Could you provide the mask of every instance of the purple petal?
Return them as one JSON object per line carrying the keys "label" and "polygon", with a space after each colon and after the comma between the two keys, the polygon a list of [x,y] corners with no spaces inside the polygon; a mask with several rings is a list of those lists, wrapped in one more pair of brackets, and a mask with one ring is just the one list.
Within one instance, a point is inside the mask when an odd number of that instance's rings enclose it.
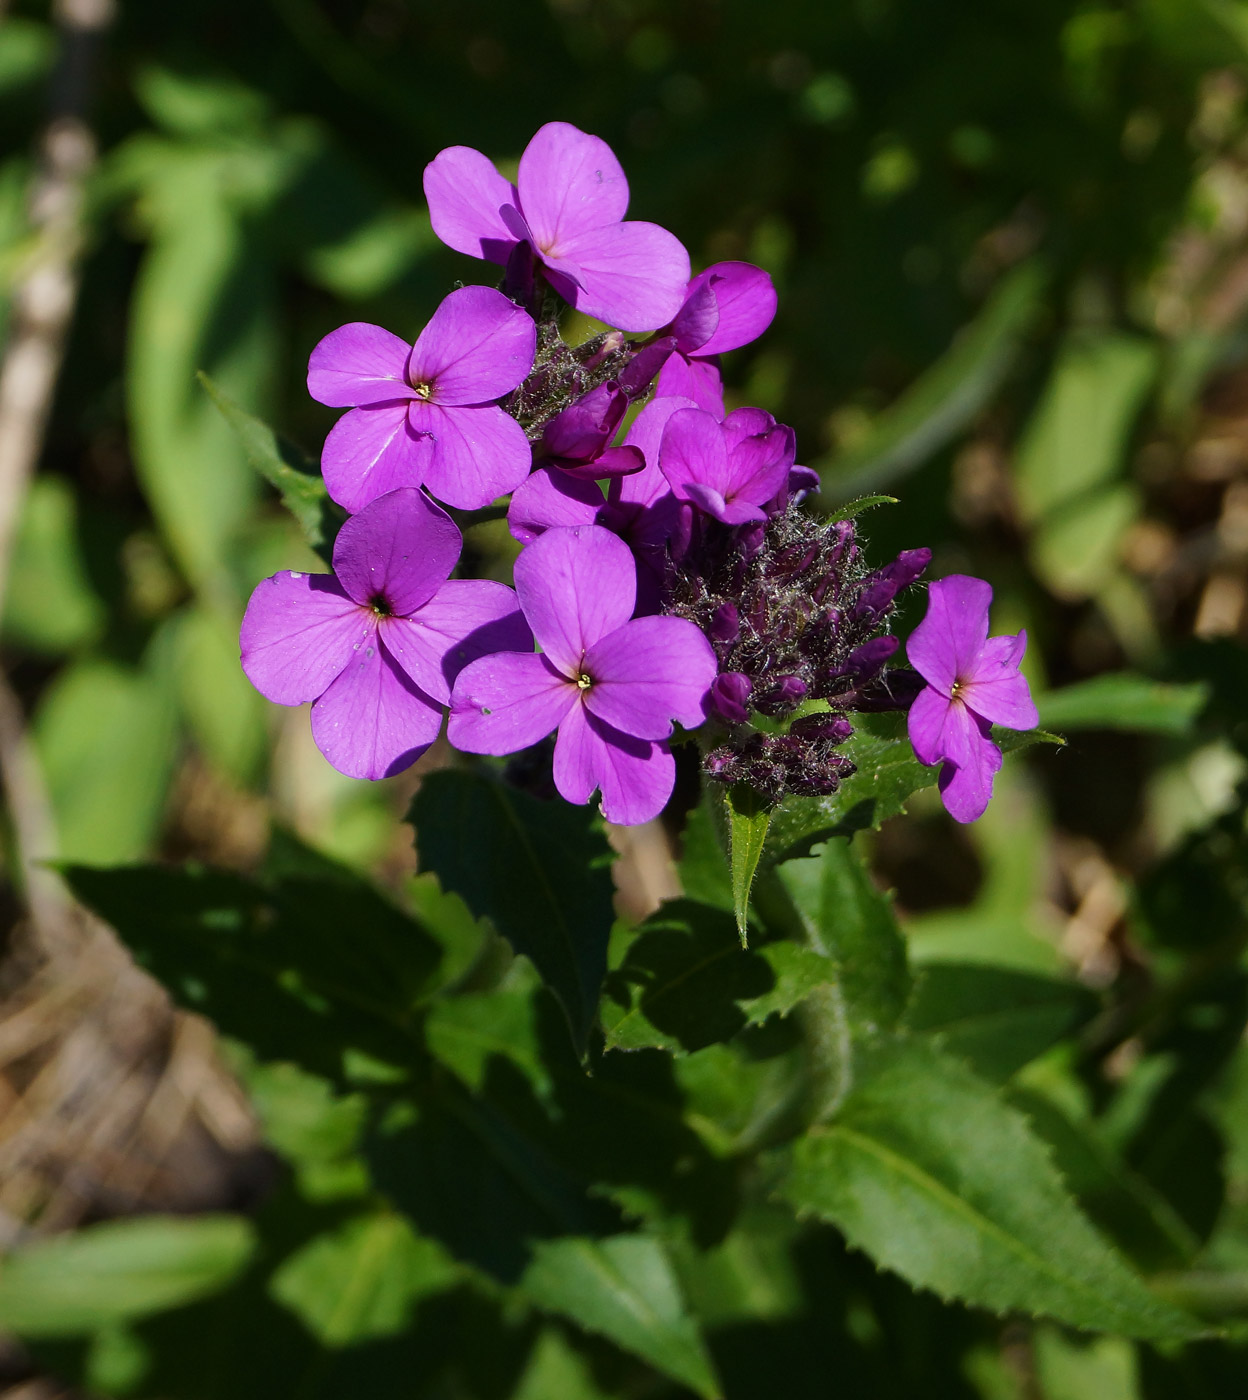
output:
{"label": "purple petal", "polygon": [[945,757],[943,746],[943,732],[948,713],[954,702],[933,687],[927,686],[919,694],[912,703],[907,716],[907,729],[911,744],[919,761],[927,765],[934,765]]}
{"label": "purple petal", "polygon": [[908,661],[928,682],[949,695],[956,680],[971,678],[987,637],[992,588],[986,581],[962,575],[953,575],[929,585],[929,601],[926,616],[910,636],[906,648]]}
{"label": "purple petal", "polygon": [[669,231],[647,222],[624,222],[587,231],[559,242],[557,254],[542,255],[556,291],[584,314],[631,333],[654,330],[669,322],[681,305],[689,268],[688,254],[681,243]]}
{"label": "purple petal", "polygon": [[508,512],[508,526],[513,537],[525,544],[529,544],[548,529],[563,526],[594,525],[603,506],[602,492],[594,480],[582,481],[559,468],[543,467],[532,473],[514,491]]}
{"label": "purple petal", "polygon": [[493,288],[469,285],[452,292],[443,300],[413,346],[407,372],[411,383],[431,385],[432,401],[444,407],[480,404],[500,399],[522,382],[532,368],[536,344],[536,327],[530,315]]}
{"label": "purple petal", "polygon": [[578,676],[585,653],[595,643],[627,622],[633,611],[636,592],[636,566],[629,547],[607,529],[592,525],[574,528],[548,530],[522,551],[514,566],[514,578],[522,609],[542,650],[565,676]]}
{"label": "purple petal", "polygon": [[371,610],[359,608],[332,576],[285,571],[261,582],[252,593],[240,628],[241,668],[258,691],[276,704],[296,705],[318,698],[351,660],[354,652],[370,639],[377,621]]}
{"label": "purple petal", "polygon": [[396,489],[420,487],[424,478],[429,454],[428,445],[421,442],[409,428],[407,402],[401,402],[351,410],[341,418],[327,436],[322,453],[322,472],[330,498],[354,513],[381,495]]}
{"label": "purple petal", "polygon": [[973,679],[963,683],[958,694],[973,712],[994,723],[1018,730],[1034,728],[1039,722],[1038,712],[1031,696],[1027,679],[1017,670],[1026,646],[1026,634],[1023,630],[1016,636],[1004,636],[991,639],[987,642],[977,664]]}
{"label": "purple petal", "polygon": [[621,825],[637,825],[659,816],[671,795],[675,780],[675,763],[666,744],[632,738],[613,729],[577,705],[571,710],[559,728],[554,757],[555,787],[568,802],[587,803],[596,787],[601,793],[601,810],[606,819]]}
{"label": "purple petal", "polygon": [[439,703],[448,704],[454,679],[464,667],[479,658],[499,652],[533,653],[533,637],[520,611],[516,594],[507,585],[487,580],[451,580],[443,584],[435,596],[409,618],[384,618],[379,627],[388,649],[412,679]]}
{"label": "purple petal", "polygon": [[619,383],[630,400],[639,397],[647,388],[676,349],[675,337],[668,336],[651,342],[638,351],[619,374]]}
{"label": "purple petal", "polygon": [[761,409],[754,407],[742,407],[734,410],[723,419],[723,430],[726,444],[730,452],[748,438],[766,435],[776,428],[776,421],[772,415]]}
{"label": "purple petal", "polygon": [[414,392],[404,376],[410,348],[407,342],[380,327],[367,323],[349,323],[330,333],[319,342],[310,355],[307,385],[310,396],[324,404],[337,407],[359,407],[413,397]]}
{"label": "purple petal", "polygon": [[961,753],[963,761],[949,760],[942,768],[938,782],[942,800],[948,813],[961,823],[971,823],[983,814],[991,798],[994,778],[1003,761],[1000,751],[990,740],[988,721],[978,721],[962,705],[954,705],[945,727],[945,737],[949,747]]}
{"label": "purple petal", "polygon": [[777,427],[762,435],[748,437],[728,449],[730,489],[724,494],[731,501],[742,500],[761,508],[786,487],[795,452],[795,436],[791,428]]}
{"label": "purple petal", "polygon": [[435,595],[457,564],[462,546],[462,535],[450,518],[420,491],[411,488],[393,491],[371,502],[343,525],[333,547],[334,570],[344,589],[358,604],[365,605],[380,597],[391,613],[405,617]]}
{"label": "purple petal", "polygon": [[642,471],[610,485],[611,501],[639,505],[651,505],[670,493],[670,486],[659,465],[660,449],[663,433],[671,416],[681,409],[698,407],[692,400],[675,397],[654,398],[640,413],[625,436],[624,445],[638,448],[642,453],[646,464]]}
{"label": "purple petal", "polygon": [[708,342],[717,330],[719,322],[719,311],[714,291],[708,284],[708,273],[703,273],[690,283],[684,303],[672,323],[671,330],[676,339],[678,350],[690,356]]}
{"label": "purple petal", "polygon": [[518,198],[515,187],[501,176],[487,157],[474,149],[460,146],[444,149],[424,170],[424,188],[434,232],[443,243],[460,252],[501,264],[506,262],[515,239],[500,213],[503,206],[517,204]]}
{"label": "purple petal", "polygon": [[701,356],[724,353],[748,344],[763,334],[771,324],[777,307],[777,296],[770,276],[762,269],[747,263],[734,261],[715,264],[694,280],[694,286],[704,281],[713,292],[718,308],[718,324],[714,332],[700,347]]}
{"label": "purple petal", "polygon": [[551,419],[543,431],[542,445],[546,453],[567,463],[592,461],[601,453],[614,435],[628,406],[628,398],[617,381],[607,381],[583,395]]}
{"label": "purple petal", "polygon": [[728,500],[713,488],[694,482],[685,487],[687,498],[708,514],[725,524],[734,526],[753,521],[762,521],[766,519],[766,513],[761,507],[743,499]]}
{"label": "purple petal", "polygon": [[721,426],[710,413],[696,409],[686,409],[671,414],[663,433],[659,457],[660,467],[678,499],[690,499],[688,488],[693,482],[708,488],[722,496],[726,495],[730,482],[728,454]]}
{"label": "purple petal", "polygon": [[312,735],[320,751],[337,770],[353,777],[374,780],[394,775],[412,765],[439,735],[442,709],[415,686],[376,638],[358,652],[354,659],[314,705],[311,712]]}
{"label": "purple petal", "polygon": [[408,409],[409,429],[423,436],[427,452],[423,473],[424,484],[434,497],[460,509],[479,509],[511,491],[524,482],[531,468],[531,449],[522,427],[499,407],[491,405],[445,408],[415,400]]}
{"label": "purple petal", "polygon": [[517,181],[519,203],[540,251],[562,258],[565,242],[579,234],[621,221],[628,207],[629,191],[622,167],[605,142],[565,122],[550,122],[539,129],[520,158]]}
{"label": "purple petal", "polygon": [[558,465],[560,470],[573,479],[595,481],[625,477],[639,473],[644,468],[645,460],[640,450],[630,447],[622,446],[607,448],[591,461],[581,464],[570,464],[560,461]]}
{"label": "purple petal", "polygon": [[615,728],[638,739],[662,739],[671,735],[673,717],[687,729],[696,728],[705,719],[705,702],[718,665],[708,640],[693,622],[673,617],[646,617],[631,620],[590,647],[585,656],[584,669],[594,682],[583,696],[587,710]]}
{"label": "purple petal", "polygon": [[460,751],[496,755],[512,754],[539,741],[559,726],[571,709],[579,707],[577,688],[542,655],[499,652],[481,658],[465,667],[454,682],[447,740]]}
{"label": "purple petal", "polygon": [[668,359],[658,377],[655,394],[667,397],[681,397],[688,400],[722,420],[725,409],[722,379],[717,362],[712,359],[691,359],[678,352]]}

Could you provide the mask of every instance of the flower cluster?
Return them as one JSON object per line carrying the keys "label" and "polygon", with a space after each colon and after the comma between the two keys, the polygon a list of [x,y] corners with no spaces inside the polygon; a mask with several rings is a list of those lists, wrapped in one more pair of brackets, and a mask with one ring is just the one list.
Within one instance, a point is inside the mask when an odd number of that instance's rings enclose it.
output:
{"label": "flower cluster", "polygon": [[[503,267],[502,290],[469,285],[449,294],[411,345],[382,327],[355,322],[330,333],[311,353],[307,388],[319,402],[348,410],[327,436],[321,462],[328,494],[352,515],[336,538],[332,575],[278,574],[256,588],[242,624],[242,666],[259,691],[278,704],[312,703],[312,735],[330,762],[350,775],[376,779],[405,769],[435,740],[448,709],[447,739],[463,752],[515,756],[509,770],[578,804],[599,793],[606,818],[629,825],[656,817],[673,793],[675,725],[702,733],[703,772],[712,780],[747,783],[767,799],[831,793],[854,768],[844,751],[855,712],[909,708],[911,741],[921,762],[940,763],[945,804],[960,821],[982,813],[1000,757],[988,728],[1035,723],[1019,664],[1025,637],[987,640],[987,584],[959,578],[932,585],[932,610],[908,646],[913,670],[891,666],[899,642],[888,630],[895,599],[926,570],[931,552],[914,548],[877,570],[865,563],[851,520],[823,521],[802,508],[819,477],[797,463],[794,432],[757,407],[726,410],[718,357],[761,336],[776,313],[776,293],[765,271],[741,262],[719,263],[691,278],[688,253],[666,229],[626,219],[629,187],[614,155],[600,139],[557,121],[541,128],[522,155],[514,185],[477,150],[445,149],[424,171],[433,230],[449,247]],[[463,541],[445,506],[475,511],[505,496],[510,531],[522,546],[514,586],[453,578]],[[610,328],[573,347],[559,334],[559,299]]]}

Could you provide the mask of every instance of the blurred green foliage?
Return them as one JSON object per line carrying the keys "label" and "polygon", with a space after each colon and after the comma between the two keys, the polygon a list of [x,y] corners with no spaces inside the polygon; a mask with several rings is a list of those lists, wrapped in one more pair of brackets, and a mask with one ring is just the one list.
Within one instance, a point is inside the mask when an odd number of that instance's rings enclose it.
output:
{"label": "blurred green foliage", "polygon": [[[6,668],[27,707],[74,887],[178,999],[219,1026],[282,1174],[255,1216],[113,1222],[14,1249],[0,1264],[0,1322],[52,1369],[98,1394],[200,1400],[280,1394],[595,1400],[624,1395],[957,1397],[961,1400],[1220,1400],[1248,1388],[1248,845],[1248,570],[1243,495],[1248,466],[1248,6],[1241,0],[845,0],[534,1],[315,0],[127,2],[102,46],[89,103],[101,157],[88,183],[82,287],[43,453],[13,552],[2,630]],[[828,509],[880,488],[899,498],[863,518],[874,551],[931,544],[937,573],[974,571],[996,586],[995,632],[1026,626],[1043,724],[1069,739],[1010,759],[984,821],[960,832],[939,815],[923,770],[883,722],[855,736],[860,772],[836,797],[755,821],[748,870],[723,863],[712,807],[694,805],[680,834],[684,896],[636,926],[612,910],[604,836],[580,809],[534,813],[483,774],[437,773],[412,809],[424,874],[409,878],[394,836],[411,787],[342,780],[311,749],[304,716],[264,705],[240,676],[235,635],[249,589],[278,568],[315,568],[337,525],[312,465],[332,418],[302,386],[308,350],[338,323],[369,319],[410,337],[454,283],[493,275],[434,240],[421,195],[421,169],[446,144],[476,145],[506,167],[549,119],[569,120],[608,139],[630,174],[632,214],[676,231],[698,265],[738,257],[765,265],[781,292],[773,330],[725,365],[731,395],[792,422]],[[15,0],[0,19],[0,332],[31,247],[26,201],[59,42],[50,5]],[[511,556],[496,523],[468,530],[469,567],[506,578]],[[276,824],[267,852],[248,824],[259,799]],[[509,897],[540,877],[543,902]]]}

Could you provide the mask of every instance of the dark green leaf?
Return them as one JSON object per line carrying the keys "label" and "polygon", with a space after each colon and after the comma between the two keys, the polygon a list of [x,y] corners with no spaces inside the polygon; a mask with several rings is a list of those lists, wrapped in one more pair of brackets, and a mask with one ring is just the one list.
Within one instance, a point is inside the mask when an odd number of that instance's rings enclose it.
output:
{"label": "dark green leaf", "polygon": [[261,420],[246,412],[200,370],[198,378],[215,405],[237,435],[249,465],[279,491],[283,504],[296,519],[309,542],[327,564],[331,563],[333,541],[345,515],[329,498],[323,481],[313,462]]}
{"label": "dark green leaf", "polygon": [[1097,998],[1080,985],[1013,970],[978,964],[936,963],[922,969],[904,1019],[908,1029],[931,1035],[942,1048],[965,1062],[992,1082],[1002,1082],[1088,1019],[1097,1010]]}
{"label": "dark green leaf", "polygon": [[742,947],[747,943],[750,894],[771,819],[772,807],[755,792],[743,784],[738,784],[727,791],[724,799],[728,838],[734,914]]}
{"label": "dark green leaf", "polygon": [[797,1146],[781,1193],[796,1208],[836,1223],[851,1243],[916,1285],[979,1307],[1052,1316],[1077,1327],[1156,1339],[1191,1337],[1200,1329],[1181,1312],[1153,1297],[1112,1248],[1091,1227],[1068,1194],[1043,1145],[1032,1134],[1025,1119],[969,1070],[926,1045],[901,1043],[885,1052],[875,1071],[845,1102],[835,1122],[814,1128]]}
{"label": "dark green leaf", "polygon": [[194,1219],[156,1216],[108,1222],[33,1243],[7,1255],[0,1266],[0,1328],[22,1335],[33,1337],[78,1335],[178,1306],[224,1288],[244,1267],[255,1246],[251,1224],[238,1216],[206,1215]]}
{"label": "dark green leaf", "polygon": [[831,975],[828,960],[813,950],[788,942],[767,943],[747,951],[740,947],[732,919],[722,911],[686,900],[667,903],[639,929],[620,966],[609,975],[602,1004],[602,1019],[609,1049],[636,1049],[647,1045],[691,1052],[726,1039],[774,1014],[785,1014]]}
{"label": "dark green leaf", "polygon": [[1087,681],[1038,695],[1036,701],[1042,724],[1048,729],[1111,729],[1181,736],[1189,732],[1208,699],[1209,689],[1205,684],[1165,684],[1128,672],[1100,676]]}
{"label": "dark green leaf", "polygon": [[568,1238],[539,1243],[533,1261],[521,1281],[522,1290],[540,1307],[566,1316],[588,1331],[602,1335],[707,1398],[721,1394],[708,1353],[689,1311],[661,1242],[646,1235],[621,1235],[599,1240]]}
{"label": "dark green leaf", "polygon": [[965,328],[949,350],[935,362],[876,420],[864,442],[814,465],[823,477],[825,491],[833,501],[890,482],[918,466],[967,428],[1009,371],[1019,343],[1041,307],[1045,279],[1038,263],[1026,262],[1002,280],[975,320]]}
{"label": "dark green leaf", "polygon": [[564,1008],[578,1052],[583,1052],[596,1011],[614,913],[609,848],[591,809],[560,802],[545,803],[482,775],[456,769],[430,773],[418,791],[408,818],[415,827],[420,867],[437,875],[444,889],[460,895],[476,917],[488,917],[516,951],[529,957]]}

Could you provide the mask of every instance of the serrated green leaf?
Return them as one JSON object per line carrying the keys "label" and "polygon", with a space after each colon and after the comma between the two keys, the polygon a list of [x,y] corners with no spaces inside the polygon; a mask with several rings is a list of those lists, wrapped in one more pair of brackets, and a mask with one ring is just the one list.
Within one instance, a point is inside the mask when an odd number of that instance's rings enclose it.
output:
{"label": "serrated green leaf", "polygon": [[1167,684],[1127,672],[1099,676],[1083,682],[1038,695],[1036,701],[1042,724],[1051,729],[1110,729],[1180,736],[1188,733],[1209,698],[1209,687],[1203,683]]}
{"label": "serrated green leaf", "polygon": [[788,862],[776,872],[804,926],[809,944],[826,958],[850,1027],[855,1036],[870,1038],[897,1025],[905,1009],[911,988],[905,942],[897,925],[889,896],[877,889],[863,860],[851,841],[836,838],[825,843],[816,857]]}
{"label": "serrated green leaf", "polygon": [[1193,1337],[1200,1329],[1189,1317],[1155,1297],[1077,1209],[1045,1149],[1021,1116],[969,1070],[926,1045],[901,1042],[884,1052],[873,1073],[848,1097],[834,1122],[816,1127],[796,1146],[780,1192],[795,1208],[833,1222],[852,1244],[915,1285],[974,1306],[1049,1316],[1078,1327],[1153,1339]]}
{"label": "serrated green leaf", "polygon": [[1002,1082],[1088,1019],[1098,1009],[1097,997],[1079,985],[1014,970],[976,964],[934,963],[921,971],[903,1022],[908,1029],[933,1037],[942,1049],[969,1064],[977,1072],[993,1082]]}
{"label": "serrated green leaf", "polygon": [[541,1308],[566,1316],[586,1330],[605,1337],[709,1400],[721,1393],[707,1349],[690,1314],[661,1242],[646,1235],[621,1235],[605,1239],[565,1238],[537,1244],[534,1259],[521,1281],[521,1290]]}
{"label": "serrated green leaf", "polygon": [[591,809],[560,802],[545,803],[479,774],[445,769],[431,774],[423,781],[410,810],[421,868],[436,873],[444,890],[459,894],[476,917],[488,917],[516,951],[529,957],[564,1009],[578,1053],[583,1053],[596,1011],[614,913],[609,846]]}
{"label": "serrated green leaf", "polygon": [[729,1039],[772,1014],[786,1014],[832,974],[828,960],[815,951],[789,942],[766,943],[745,951],[739,944],[733,919],[723,911],[681,899],[666,904],[637,931],[621,964],[608,976],[601,1014],[608,1049],[636,1049],[650,1046],[689,1052]]}
{"label": "serrated green leaf", "polygon": [[507,985],[494,991],[441,998],[431,1007],[425,1022],[425,1038],[431,1052],[472,1090],[479,1091],[484,1084],[491,1057],[502,1056],[516,1065],[526,1076],[540,1097],[550,1094],[551,1080],[539,1043],[535,995],[539,981],[530,965],[518,962],[517,967],[528,969],[528,979],[509,977]]}
{"label": "serrated green leaf", "polygon": [[350,1220],[336,1230],[317,1236],[282,1262],[269,1283],[272,1296],[297,1315],[318,1340],[327,1347],[340,1348],[403,1331],[416,1300],[454,1285],[461,1273],[436,1243],[416,1236],[401,1217],[390,1213],[375,1213]]}
{"label": "serrated green leaf", "polygon": [[193,1218],[152,1216],[87,1226],[73,1233],[42,1240],[9,1253],[0,1264],[0,1327],[24,1337],[84,1336],[105,1327],[169,1309],[216,1292],[231,1282],[246,1264],[255,1246],[252,1226],[239,1216],[206,1215]]}
{"label": "serrated green leaf", "polygon": [[825,519],[832,522],[853,519],[860,514],[877,506],[898,503],[898,498],[890,495],[870,495],[855,499],[835,508],[826,515]]}
{"label": "serrated green leaf", "polygon": [[338,529],[346,515],[331,501],[315,463],[261,420],[246,412],[203,372],[199,371],[197,377],[223,417],[236,434],[250,466],[279,491],[283,504],[297,521],[309,543],[328,564],[332,564],[332,546]]}
{"label": "serrated green leaf", "polygon": [[743,784],[737,784],[726,792],[724,800],[729,840],[729,853],[734,914],[741,943],[744,948],[748,940],[749,898],[771,820],[772,808],[761,796]]}

